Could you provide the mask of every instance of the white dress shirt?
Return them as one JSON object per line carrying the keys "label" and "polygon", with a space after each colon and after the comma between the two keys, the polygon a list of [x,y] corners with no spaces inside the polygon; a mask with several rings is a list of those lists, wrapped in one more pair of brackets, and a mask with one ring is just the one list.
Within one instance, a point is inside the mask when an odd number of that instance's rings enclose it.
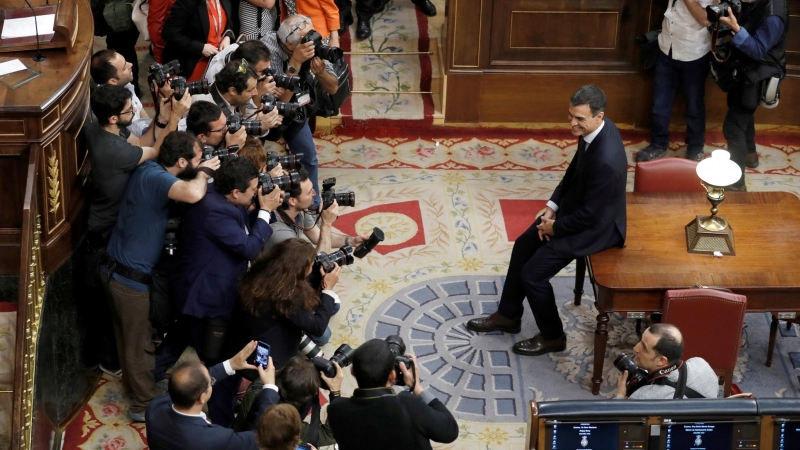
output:
{"label": "white dress shirt", "polygon": [[[672,59],[680,61],[694,61],[701,58],[710,51],[711,42],[708,30],[696,20],[687,7],[683,0],[670,0],[662,24],[662,30],[658,38],[659,48],[665,55],[669,55],[670,49],[672,49]],[[709,5],[716,4],[715,0],[694,0],[704,8]]]}

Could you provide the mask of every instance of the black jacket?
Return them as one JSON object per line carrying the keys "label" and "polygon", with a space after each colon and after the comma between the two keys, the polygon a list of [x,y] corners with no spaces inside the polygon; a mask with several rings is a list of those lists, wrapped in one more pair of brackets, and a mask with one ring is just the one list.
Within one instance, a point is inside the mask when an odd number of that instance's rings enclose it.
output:
{"label": "black jacket", "polygon": [[554,224],[554,237],[551,241],[554,250],[561,256],[580,257],[596,253],[614,246],[623,246],[626,234],[626,188],[628,164],[624,147],[619,130],[611,120],[605,117],[603,128],[590,144],[585,152],[576,152],[563,178],[549,199],[559,207]]}
{"label": "black jacket", "polygon": [[[164,61],[178,60],[181,65],[181,75],[187,78],[191,75],[197,63],[202,57],[203,48],[207,41],[210,26],[206,1],[202,0],[177,0],[173,5],[162,29],[162,37],[165,42],[165,46],[162,57]],[[238,0],[219,0],[227,16],[226,29],[235,33],[230,42],[235,41],[235,35],[238,31]]]}
{"label": "black jacket", "polygon": [[419,396],[407,391],[397,394],[390,388],[379,388],[375,389],[356,389],[352,398],[339,397],[332,400],[328,408],[328,423],[341,450],[393,450],[431,450],[430,440],[443,443],[450,443],[457,439],[459,432],[458,424],[446,407],[428,391]]}
{"label": "black jacket", "polygon": [[[786,31],[780,41],[766,53],[762,60],[753,65],[745,64],[745,71],[751,82],[755,82],[776,76],[781,78],[785,77],[786,65]],[[768,16],[780,16],[787,30],[789,25],[788,8],[785,0],[758,0],[749,12],[740,25],[747,30],[751,36],[755,36],[757,30]],[[743,61],[753,61],[734,47],[734,58]]]}

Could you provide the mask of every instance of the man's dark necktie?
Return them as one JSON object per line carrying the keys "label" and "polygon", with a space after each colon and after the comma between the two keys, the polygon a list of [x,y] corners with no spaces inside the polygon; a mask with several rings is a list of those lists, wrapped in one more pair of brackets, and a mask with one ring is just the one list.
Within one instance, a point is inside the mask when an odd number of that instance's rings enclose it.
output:
{"label": "man's dark necktie", "polygon": [[578,149],[577,151],[580,152],[581,156],[586,149],[586,144],[585,140],[583,136],[581,136],[580,138],[579,136]]}

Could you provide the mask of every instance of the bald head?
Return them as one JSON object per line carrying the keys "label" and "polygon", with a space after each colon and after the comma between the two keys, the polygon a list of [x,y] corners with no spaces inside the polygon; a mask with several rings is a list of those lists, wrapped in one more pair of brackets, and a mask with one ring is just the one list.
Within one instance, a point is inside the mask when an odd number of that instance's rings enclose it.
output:
{"label": "bald head", "polygon": [[666,357],[669,365],[677,364],[681,361],[684,346],[681,332],[677,327],[671,324],[662,323],[655,324],[648,328],[649,332],[659,339],[653,348],[658,353]]}
{"label": "bald head", "polygon": [[197,360],[182,363],[175,367],[169,380],[168,387],[169,394],[172,401],[175,406],[181,409],[188,409],[194,406],[201,396],[210,387],[210,376],[205,366]]}

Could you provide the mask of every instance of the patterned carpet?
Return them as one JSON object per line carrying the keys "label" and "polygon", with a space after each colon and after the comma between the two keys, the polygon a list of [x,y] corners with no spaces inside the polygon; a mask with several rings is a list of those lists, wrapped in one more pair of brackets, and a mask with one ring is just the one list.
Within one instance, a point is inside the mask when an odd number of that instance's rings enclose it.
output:
{"label": "patterned carpet", "polygon": [[[423,383],[440,397],[460,422],[461,434],[455,444],[435,446],[444,449],[520,449],[524,444],[526,403],[533,399],[597,399],[590,393],[595,317],[592,295],[585,295],[581,306],[572,304],[573,266],[568,267],[552,281],[568,335],[567,351],[540,357],[520,357],[508,351],[513,343],[536,333],[532,318],[526,311],[521,335],[497,333],[478,337],[463,327],[467,319],[495,310],[514,238],[527,227],[558,183],[576,147],[576,140],[565,130],[480,130],[445,128],[423,131],[352,127],[338,130],[336,134],[318,136],[317,143],[322,177],[337,177],[337,187],[356,192],[357,207],[345,208],[334,226],[347,233],[364,233],[379,225],[386,234],[386,241],[369,256],[345,268],[337,290],[344,304],[332,321],[333,339],[324,349],[329,354],[343,342],[355,347],[368,339],[399,333],[421,361]],[[782,396],[797,397],[800,392],[800,339],[797,325],[786,331],[782,325],[771,369],[765,366],[769,318],[764,314],[749,314],[735,382],[744,390],[762,397]],[[130,424],[126,414],[127,400],[117,380],[104,379],[90,402],[68,429],[64,448],[101,449],[138,449],[146,447],[143,426]],[[758,141],[762,166],[748,173],[748,189],[755,191],[788,191],[800,196],[800,133],[775,130]],[[612,317],[601,398],[611,396],[617,376],[610,362],[620,351],[629,351],[637,341],[633,321]],[[632,189],[634,153],[646,146],[647,132],[622,131],[630,160],[629,185]],[[345,395],[351,394],[355,381],[348,375],[344,387]],[[709,132],[708,142],[722,142],[719,132]],[[670,149],[672,156],[685,153],[681,144]],[[720,145],[708,145],[707,152]],[[687,220],[676,220],[677,227]]]}

